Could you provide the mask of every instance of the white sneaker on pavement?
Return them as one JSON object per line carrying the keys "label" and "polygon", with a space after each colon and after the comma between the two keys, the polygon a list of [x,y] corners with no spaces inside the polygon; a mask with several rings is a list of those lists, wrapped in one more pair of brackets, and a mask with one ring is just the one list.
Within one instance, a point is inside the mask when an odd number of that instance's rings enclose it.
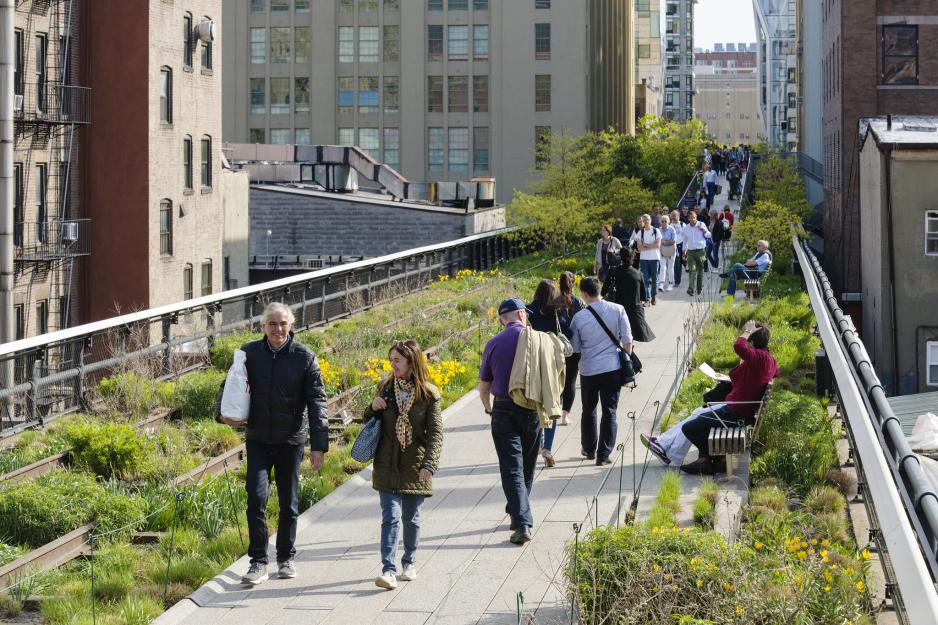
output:
{"label": "white sneaker on pavement", "polygon": [[669,285],[666,289],[667,292],[673,291],[673,285]]}
{"label": "white sneaker on pavement", "polygon": [[397,588],[397,580],[394,572],[389,571],[385,571],[380,576],[375,579],[375,586],[389,590],[393,590]]}
{"label": "white sneaker on pavement", "polygon": [[397,576],[397,579],[404,581],[413,581],[417,579],[417,572],[414,564],[407,564],[403,566],[403,570],[401,574]]}

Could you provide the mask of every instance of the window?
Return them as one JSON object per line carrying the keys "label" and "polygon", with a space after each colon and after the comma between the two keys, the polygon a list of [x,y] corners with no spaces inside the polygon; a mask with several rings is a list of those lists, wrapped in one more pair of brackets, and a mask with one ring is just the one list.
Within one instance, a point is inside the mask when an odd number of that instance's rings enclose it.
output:
{"label": "window", "polygon": [[212,271],[212,261],[208,259],[201,264],[201,296],[211,295],[213,291],[212,278],[213,280]]}
{"label": "window", "polygon": [[646,59],[651,57],[650,51],[651,49],[650,44],[638,44],[638,58]]}
{"label": "window", "polygon": [[160,69],[160,121],[167,124],[171,124],[173,120],[172,101],[172,70],[166,66]]}
{"label": "window", "polygon": [[344,128],[338,128],[338,143],[341,145],[355,145],[355,129],[346,127]]}
{"label": "window", "polygon": [[193,189],[192,149],[192,138],[188,134],[184,139],[183,152],[184,174],[184,189],[189,190]]}
{"label": "window", "polygon": [[926,367],[927,375],[926,384],[930,386],[934,386],[938,385],[938,342],[934,341],[928,341],[926,344],[926,359],[927,357]]}
{"label": "window", "polygon": [[378,0],[359,0],[359,11],[377,11],[378,7]]}
{"label": "window", "polygon": [[295,12],[299,13],[304,12],[309,12],[310,8],[310,0],[295,0],[294,6]]}
{"label": "window", "polygon": [[[201,66],[202,70],[211,71],[213,66],[212,59],[212,55],[213,51],[212,47],[213,45],[211,41],[203,41],[201,49]],[[205,20],[210,20],[206,16]]]}
{"label": "window", "polygon": [[289,12],[290,6],[290,0],[270,0],[270,9],[271,13],[278,13]]}
{"label": "window", "polygon": [[47,44],[48,42],[46,34],[40,33],[35,36],[35,57],[37,109],[41,111],[45,110],[47,72]]}
{"label": "window", "polygon": [[183,273],[183,299],[188,300],[193,298],[193,265],[188,263],[184,266]]}
{"label": "window", "polygon": [[21,340],[25,338],[26,325],[25,318],[24,305],[20,304],[14,306],[15,324],[15,340]]}
{"label": "window", "polygon": [[271,114],[286,114],[290,113],[290,78],[270,78],[271,101],[270,110]]}
{"label": "window", "polygon": [[250,92],[251,114],[266,114],[266,78],[250,78]]}
{"label": "window", "polygon": [[443,50],[443,25],[427,25],[428,32],[427,43],[428,46],[427,51],[429,61],[437,61],[442,60]]}
{"label": "window", "polygon": [[448,8],[450,11],[459,10],[468,10],[468,0],[449,0],[448,4]]}
{"label": "window", "polygon": [[70,299],[68,295],[59,296],[59,329],[65,329],[69,327],[70,313]]}
{"label": "window", "polygon": [[278,64],[290,63],[291,51],[291,29],[287,27],[271,27],[271,63]]}
{"label": "window", "polygon": [[380,159],[380,133],[378,128],[359,128],[359,139],[358,146],[373,158],[377,160]]}
{"label": "window", "polygon": [[350,113],[354,112],[355,100],[355,81],[354,77],[348,76],[338,77],[338,112],[343,113]]}
{"label": "window", "polygon": [[473,130],[473,171],[477,173],[482,173],[489,172],[490,168],[489,159],[489,129],[486,127],[475,127]]}
{"label": "window", "polygon": [[36,321],[37,335],[48,333],[48,300],[38,300],[36,307]]}
{"label": "window", "polygon": [[551,126],[535,126],[535,165],[536,169],[544,169],[549,163],[551,159],[550,151],[551,149]]}
{"label": "window", "polygon": [[551,109],[551,75],[535,75],[535,112],[549,112]]}
{"label": "window", "polygon": [[340,10],[347,11],[354,11],[354,0],[340,0],[340,4],[339,6]]}
{"label": "window", "polygon": [[296,27],[294,30],[294,38],[295,60],[297,64],[310,62],[310,27]]}
{"label": "window", "polygon": [[448,79],[448,112],[468,112],[468,76],[450,76]]}
{"label": "window", "polygon": [[354,27],[347,26],[338,27],[339,63],[354,63]]}
{"label": "window", "polygon": [[488,0],[474,0],[473,6],[474,10],[479,11],[488,10],[489,6]]}
{"label": "window", "polygon": [[385,62],[396,62],[400,60],[400,27],[397,25],[384,26],[383,54]]}
{"label": "window", "polygon": [[469,128],[449,128],[449,170],[453,172],[464,172],[468,171],[469,137]]}
{"label": "window", "polygon": [[489,56],[489,25],[477,25],[473,27],[473,56],[475,60],[486,60]]}
{"label": "window", "polygon": [[312,143],[311,138],[311,130],[308,128],[296,128],[294,134],[295,138],[294,143],[298,145],[309,145]]}
{"label": "window", "polygon": [[465,25],[452,25],[448,27],[448,58],[451,60],[466,60],[468,57],[468,32],[469,27]]}
{"label": "window", "polygon": [[428,112],[443,112],[443,76],[428,76]]}
{"label": "window", "polygon": [[428,171],[443,171],[444,147],[444,139],[443,128],[428,128]]}
{"label": "window", "polygon": [[185,67],[191,67],[193,58],[192,52],[193,32],[193,21],[191,13],[184,13],[184,36],[183,40],[184,46],[184,55],[183,62]]}
{"label": "window", "polygon": [[48,209],[47,196],[48,184],[47,163],[37,163],[35,168],[36,200],[37,240],[41,243],[46,243],[46,223],[48,219]]}
{"label": "window", "polygon": [[24,91],[24,60],[25,56],[24,41],[24,35],[22,30],[16,28],[15,32],[14,55],[15,53],[14,73],[14,93],[18,95],[23,95]]}
{"label": "window", "polygon": [[250,143],[266,143],[266,133],[265,129],[261,128],[251,128],[249,132],[249,139]]}
{"label": "window", "polygon": [[303,77],[294,79],[294,100],[295,112],[300,113],[310,112],[310,98],[309,83],[310,79],[307,77]]}
{"label": "window", "polygon": [[379,60],[379,28],[376,26],[361,26],[359,29],[359,63],[377,63]]}
{"label": "window", "polygon": [[427,11],[443,11],[443,0],[427,0]]}
{"label": "window", "polygon": [[393,10],[399,10],[399,0],[384,0],[384,11]]}
{"label": "window", "polygon": [[276,145],[285,145],[290,143],[291,133],[290,128],[274,128],[270,130],[270,143]]}
{"label": "window", "polygon": [[928,211],[926,214],[926,231],[925,254],[930,256],[934,255],[938,255],[938,211]]}
{"label": "window", "polygon": [[383,88],[384,89],[383,96],[384,112],[390,114],[395,114],[400,112],[400,81],[398,76],[385,76]]}
{"label": "window", "polygon": [[212,159],[211,155],[212,147],[212,139],[209,137],[203,137],[201,140],[201,186],[204,188],[212,188]]}
{"label": "window", "polygon": [[489,112],[489,80],[487,75],[473,76],[473,112]]}
{"label": "window", "polygon": [[384,163],[393,168],[400,169],[400,133],[398,128],[384,128]]}
{"label": "window", "polygon": [[172,202],[167,199],[163,199],[160,204],[159,220],[160,244],[160,254],[163,256],[172,256],[173,252],[172,225]]}
{"label": "window", "polygon": [[358,93],[359,113],[378,113],[380,108],[378,78],[377,76],[359,76]]}
{"label": "window", "polygon": [[918,84],[918,27],[914,25],[903,25],[901,26],[883,26],[882,36],[883,58],[882,80],[883,84]]}
{"label": "window", "polygon": [[262,27],[258,28],[252,27],[250,30],[250,51],[252,64],[262,64],[266,63],[266,29]]}
{"label": "window", "polygon": [[266,0],[251,0],[251,13],[254,14],[264,13],[266,10]]}
{"label": "window", "polygon": [[551,25],[548,23],[539,23],[535,25],[535,58],[538,60],[549,60],[551,57]]}
{"label": "window", "polygon": [[551,9],[551,0],[535,0],[535,9]]}
{"label": "window", "polygon": [[23,194],[24,184],[22,163],[15,163],[13,171],[14,179],[13,213],[14,229],[14,246],[22,246],[23,242],[23,227],[24,215]]}

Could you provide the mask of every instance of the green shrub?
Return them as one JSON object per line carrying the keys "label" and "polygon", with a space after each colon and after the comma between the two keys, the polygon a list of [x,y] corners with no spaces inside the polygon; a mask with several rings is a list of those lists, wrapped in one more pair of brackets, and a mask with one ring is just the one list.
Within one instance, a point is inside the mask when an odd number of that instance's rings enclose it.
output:
{"label": "green shrub", "polygon": [[207,420],[193,422],[188,425],[188,434],[191,441],[191,448],[207,457],[215,457],[241,444],[241,438],[236,430],[225,424]]}
{"label": "green shrub", "polygon": [[804,503],[806,508],[813,514],[843,514],[845,507],[845,503],[844,496],[835,488],[831,486],[823,485],[813,488],[806,498]]}
{"label": "green shrub", "polygon": [[67,441],[71,449],[70,459],[75,466],[85,468],[105,478],[116,477],[123,479],[135,479],[146,473],[150,466],[152,448],[145,436],[129,425],[112,423],[76,422],[67,425],[61,432],[62,438]]}
{"label": "green shrub", "polygon": [[26,554],[27,550],[22,547],[14,545],[10,545],[0,542],[0,568]]}
{"label": "green shrub", "polygon": [[145,377],[135,372],[128,372],[105,378],[98,383],[97,391],[106,400],[109,409],[119,414],[130,417],[142,417],[159,404],[161,396],[158,392],[160,384]]}
{"label": "green shrub", "polygon": [[184,376],[176,383],[175,392],[175,400],[180,410],[181,416],[185,419],[197,419],[214,418],[216,397],[222,382],[225,378],[225,372],[211,370],[191,372]]}
{"label": "green shrub", "polygon": [[263,335],[261,333],[248,331],[241,332],[223,335],[215,339],[209,350],[210,359],[213,366],[216,370],[227,372],[230,368],[233,362],[233,353],[243,345],[248,342],[260,339]]}
{"label": "green shrub", "polygon": [[[182,584],[192,589],[198,588],[215,576],[218,568],[215,564],[198,556],[192,556],[172,560],[168,570],[168,582]],[[164,568],[155,581],[162,583],[167,572]]]}
{"label": "green shrub", "polygon": [[100,574],[96,575],[94,590],[95,598],[100,601],[109,602],[115,602],[124,598],[130,590],[133,583],[133,577],[128,573],[104,568]]}

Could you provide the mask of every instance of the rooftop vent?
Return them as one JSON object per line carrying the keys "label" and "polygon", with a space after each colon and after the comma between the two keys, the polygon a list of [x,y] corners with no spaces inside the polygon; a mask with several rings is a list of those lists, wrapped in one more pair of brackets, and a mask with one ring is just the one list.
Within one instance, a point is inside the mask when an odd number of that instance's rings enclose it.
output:
{"label": "rooftop vent", "polygon": [[914,125],[904,124],[901,130],[912,132],[938,132],[938,127],[932,126],[918,125]]}

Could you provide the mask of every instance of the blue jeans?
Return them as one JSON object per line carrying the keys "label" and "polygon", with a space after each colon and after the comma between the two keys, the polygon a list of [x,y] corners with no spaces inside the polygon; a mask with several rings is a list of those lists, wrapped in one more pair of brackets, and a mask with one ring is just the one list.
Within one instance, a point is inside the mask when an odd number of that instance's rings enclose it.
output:
{"label": "blue jeans", "polygon": [[683,242],[682,243],[677,244],[677,251],[674,264],[674,286],[680,286],[683,268],[682,257],[684,250]]}
{"label": "blue jeans", "polygon": [[709,210],[712,205],[716,190],[716,182],[706,182],[707,192],[707,209]]}
{"label": "blue jeans", "polygon": [[728,279],[727,294],[731,296],[736,294],[736,284],[737,280],[744,280],[750,278],[755,279],[761,276],[762,272],[755,268],[750,268],[740,263],[736,263],[728,273]]}
{"label": "blue jeans", "polygon": [[516,530],[523,526],[531,527],[534,523],[529,501],[541,440],[541,427],[537,413],[517,405],[510,400],[496,399],[493,405],[491,417],[491,432],[498,459],[502,486],[507,502],[507,510],[511,517],[511,529]]}
{"label": "blue jeans", "polygon": [[720,265],[719,257],[720,249],[720,244],[714,242],[708,239],[707,244],[707,258],[710,264],[714,269],[718,269]]}
{"label": "blue jeans", "polygon": [[274,477],[277,487],[280,510],[276,543],[277,561],[283,562],[296,556],[295,543],[298,514],[298,496],[299,469],[304,453],[304,444],[267,444],[252,440],[246,440],[247,464],[246,481],[249,542],[248,554],[253,562],[267,564],[268,529],[266,518],[266,509],[270,488],[270,470],[274,469]]}
{"label": "blue jeans", "polygon": [[403,521],[403,532],[404,554],[401,561],[403,565],[414,564],[420,535],[420,509],[425,498],[424,496],[379,491],[379,496],[382,512],[381,535],[381,555],[383,572],[397,572],[396,561],[400,530]]}
{"label": "blue jeans", "polygon": [[[591,376],[581,375],[581,391],[583,412],[581,422],[581,447],[590,456],[595,456],[596,462],[606,460],[614,450],[617,432],[616,414],[621,388],[621,384],[618,370]],[[599,434],[597,438],[597,422],[596,411],[597,403],[601,404],[602,411],[599,428]]]}
{"label": "blue jeans", "polygon": [[657,293],[659,264],[659,260],[640,260],[640,267],[643,278],[643,284],[646,296],[646,300],[650,301]]}

